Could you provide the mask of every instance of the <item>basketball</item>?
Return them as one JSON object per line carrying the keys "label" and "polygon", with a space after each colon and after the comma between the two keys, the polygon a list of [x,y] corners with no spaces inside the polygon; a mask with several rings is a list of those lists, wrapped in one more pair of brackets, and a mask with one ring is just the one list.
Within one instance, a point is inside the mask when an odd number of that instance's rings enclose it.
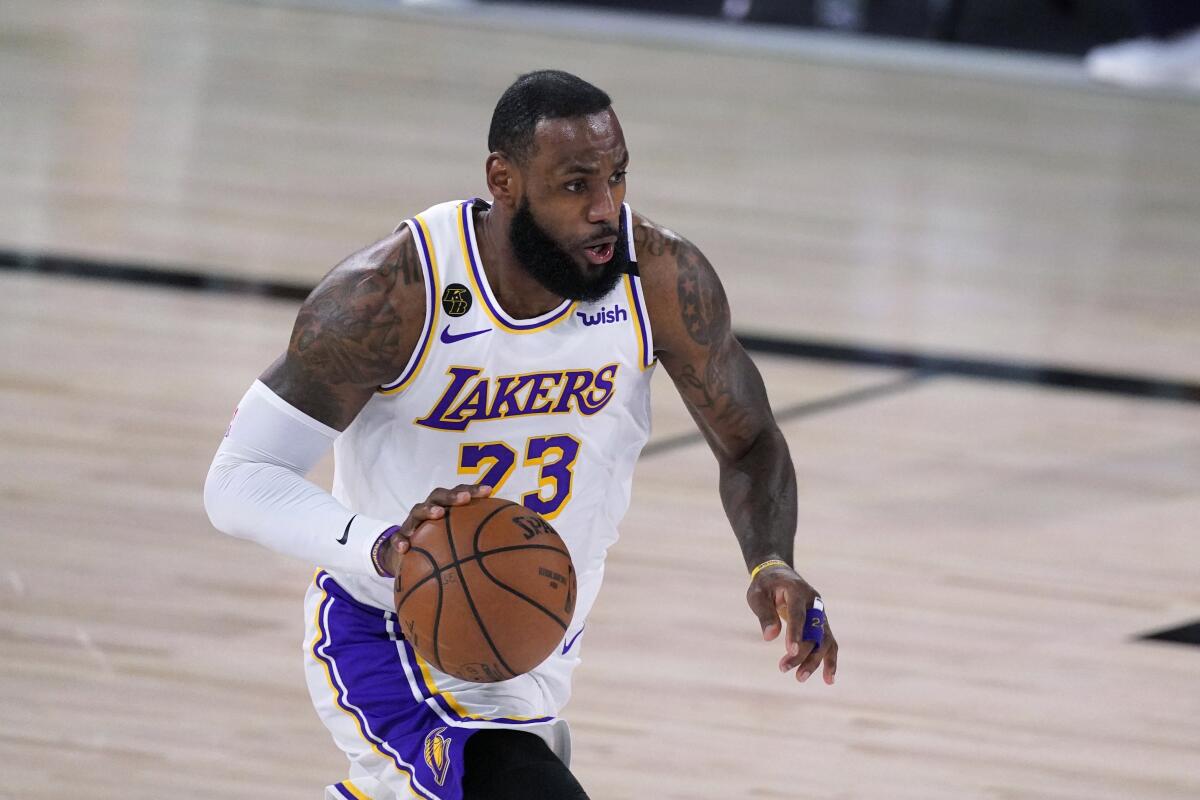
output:
{"label": "basketball", "polygon": [[403,558],[395,586],[395,605],[403,635],[421,657],[443,672],[473,682],[497,682],[528,672],[548,657],[562,639],[572,619],[576,598],[576,578],[571,558],[564,541],[543,517],[521,505],[496,498],[479,498],[463,506],[447,507],[444,518],[426,523],[411,539],[411,549]]}

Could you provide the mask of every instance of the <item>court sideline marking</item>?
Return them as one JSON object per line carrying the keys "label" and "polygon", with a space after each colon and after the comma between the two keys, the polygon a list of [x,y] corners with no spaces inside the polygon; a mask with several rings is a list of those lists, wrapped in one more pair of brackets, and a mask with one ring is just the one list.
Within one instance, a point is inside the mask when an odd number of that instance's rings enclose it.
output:
{"label": "court sideline marking", "polygon": [[[949,376],[1006,383],[1200,405],[1200,383],[1153,376],[1086,370],[1051,363],[1004,359],[987,359],[808,338],[772,336],[738,331],[738,337],[747,351],[810,360],[917,371],[922,377]],[[171,269],[127,262],[117,263],[88,258],[0,249],[0,271],[66,276],[178,289],[302,302],[313,286],[294,282],[259,280],[211,273],[194,269]],[[841,404],[836,395],[830,402]]]}
{"label": "court sideline marking", "polygon": [[[812,400],[802,401],[773,411],[776,422],[781,424],[794,420],[876,399],[909,389],[933,377],[932,372],[914,371],[891,380],[866,387]],[[703,434],[697,430],[672,436],[665,437],[649,442],[640,453],[643,458],[654,456],[705,441]]]}

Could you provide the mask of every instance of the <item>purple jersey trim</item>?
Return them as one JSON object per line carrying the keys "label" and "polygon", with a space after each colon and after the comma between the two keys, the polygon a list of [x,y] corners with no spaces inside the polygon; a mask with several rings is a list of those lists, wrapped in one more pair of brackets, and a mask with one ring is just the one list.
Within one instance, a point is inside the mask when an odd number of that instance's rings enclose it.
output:
{"label": "purple jersey trim", "polygon": [[381,387],[384,391],[390,391],[404,384],[421,365],[423,355],[428,347],[435,327],[436,315],[436,282],[428,244],[422,226],[415,217],[404,222],[416,236],[422,255],[422,266],[425,271],[428,309],[428,327],[423,331],[421,341],[411,360],[409,365],[402,375],[395,380]]}
{"label": "purple jersey trim", "polygon": [[629,274],[630,293],[633,300],[635,317],[642,334],[640,345],[643,369],[649,368],[654,365],[655,360],[652,351],[652,340],[648,317],[644,309],[644,304],[640,282],[640,276],[637,269],[637,257],[634,234],[632,210],[628,204],[623,204],[623,219],[626,235],[628,251],[628,257],[632,264]]}
{"label": "purple jersey trim", "polygon": [[571,300],[565,300],[562,306],[551,316],[530,322],[522,323],[511,319],[489,299],[490,285],[483,274],[479,264],[473,221],[470,215],[470,209],[476,200],[471,200],[463,203],[460,207],[462,226],[467,238],[467,254],[470,261],[470,268],[478,286],[484,302],[494,317],[507,327],[519,331],[529,331],[550,325],[565,316],[575,304]]}
{"label": "purple jersey trim", "polygon": [[640,347],[641,351],[642,365],[647,368],[653,365],[654,360],[650,351],[650,332],[643,306],[641,296],[640,277],[630,274],[630,286],[637,322],[642,332]]}
{"label": "purple jersey trim", "polygon": [[623,219],[625,223],[628,256],[631,261],[636,263],[636,251],[633,227],[632,208],[627,204],[623,204]]}
{"label": "purple jersey trim", "polygon": [[423,678],[423,674],[415,652],[409,643],[401,637],[398,638],[402,654],[417,681],[417,689],[425,702],[434,704],[447,717],[455,721],[467,723],[486,721],[505,725],[522,726],[552,722],[556,717],[550,716],[526,719],[518,719],[503,717],[465,716],[457,712],[443,694],[435,689],[431,689]]}

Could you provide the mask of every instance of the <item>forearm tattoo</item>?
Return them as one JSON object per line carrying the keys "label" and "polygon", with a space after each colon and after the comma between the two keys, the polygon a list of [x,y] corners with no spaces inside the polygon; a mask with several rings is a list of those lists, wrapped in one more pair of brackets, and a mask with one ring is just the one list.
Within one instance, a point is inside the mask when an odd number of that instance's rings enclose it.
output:
{"label": "forearm tattoo", "polygon": [[796,519],[796,491],[795,474],[785,440],[774,422],[760,373],[731,332],[728,302],[716,274],[699,250],[684,241],[677,252],[677,291],[680,319],[693,345],[691,357],[684,359],[674,372],[675,382],[706,434],[721,466],[720,491],[723,503],[748,565],[772,556],[791,561]]}

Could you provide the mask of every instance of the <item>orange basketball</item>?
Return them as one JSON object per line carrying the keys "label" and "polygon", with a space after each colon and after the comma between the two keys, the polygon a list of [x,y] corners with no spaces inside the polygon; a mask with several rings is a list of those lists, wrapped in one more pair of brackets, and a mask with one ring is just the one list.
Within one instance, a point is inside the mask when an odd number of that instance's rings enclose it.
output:
{"label": "orange basketball", "polygon": [[475,682],[497,682],[524,674],[546,659],[562,639],[573,617],[577,587],[572,561],[564,542],[545,519],[521,505],[496,498],[480,498],[464,506],[449,507],[441,520],[433,521],[411,538],[411,548],[402,560],[395,587],[395,606],[403,634],[420,656],[444,673]]}

